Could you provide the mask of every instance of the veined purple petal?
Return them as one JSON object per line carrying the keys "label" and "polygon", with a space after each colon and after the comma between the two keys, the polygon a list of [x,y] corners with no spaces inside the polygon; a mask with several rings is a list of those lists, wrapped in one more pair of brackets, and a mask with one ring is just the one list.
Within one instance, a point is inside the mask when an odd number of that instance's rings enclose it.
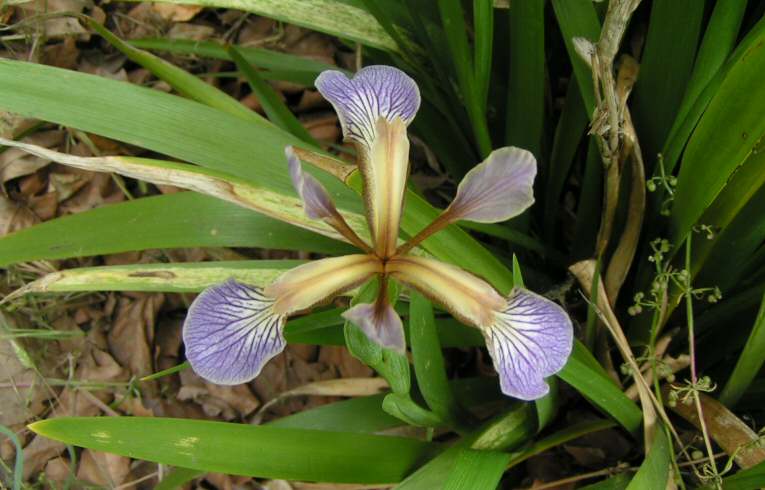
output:
{"label": "veined purple petal", "polygon": [[534,400],[548,394],[549,388],[544,378],[560,371],[567,361],[573,347],[573,327],[570,319],[564,310],[557,304],[541,296],[524,289],[514,288],[508,298],[507,307],[502,311],[496,313],[496,321],[492,326],[482,329],[495,368],[499,375],[502,392],[507,395],[524,400]]}
{"label": "veined purple petal", "polygon": [[469,171],[459,185],[455,198],[446,211],[454,221],[461,219],[486,223],[504,221],[520,214],[534,202],[532,186],[537,172],[536,158],[530,152],[516,147],[506,147],[494,151],[480,164]]}
{"label": "veined purple petal", "polygon": [[403,326],[401,319],[392,306],[387,302],[381,305],[374,303],[364,303],[358,304],[346,311],[342,316],[360,328],[369,339],[382,346],[403,353],[405,349],[405,344]]}
{"label": "veined purple petal", "polygon": [[332,218],[338,214],[333,201],[326,189],[310,174],[303,172],[302,165],[291,146],[285,147],[285,154],[288,160],[289,170],[292,182],[296,191],[303,201],[304,209],[307,216],[312,219],[319,219]]}
{"label": "veined purple petal", "polygon": [[273,300],[265,296],[261,289],[236,282],[232,279],[224,283],[208,288],[197,297],[190,307],[183,328],[183,338],[186,349],[186,356],[195,372],[203,378],[216,384],[229,385],[241,384],[251,380],[257,376],[266,362],[283,350],[286,344],[282,332],[287,317],[273,314]]}
{"label": "veined purple petal", "polygon": [[408,125],[415,116],[420,104],[420,94],[416,83],[402,71],[390,66],[374,65],[360,69],[350,80],[343,72],[332,70],[322,72],[316,80],[315,84],[320,93],[332,104],[338,114],[345,138],[357,141],[369,148],[374,140],[377,120],[382,117],[390,122],[399,117]]}

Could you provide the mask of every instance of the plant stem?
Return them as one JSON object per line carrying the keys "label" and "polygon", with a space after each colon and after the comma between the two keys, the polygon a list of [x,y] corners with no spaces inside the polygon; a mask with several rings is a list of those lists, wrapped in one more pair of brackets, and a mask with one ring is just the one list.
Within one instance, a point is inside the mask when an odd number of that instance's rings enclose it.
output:
{"label": "plant stem", "polygon": [[715,478],[715,485],[719,485],[720,478],[714,458],[714,454],[705,419],[697,386],[698,381],[696,365],[695,348],[695,340],[693,306],[693,294],[690,271],[691,267],[691,246],[692,234],[686,239],[685,256],[685,264],[686,274],[685,289],[686,309],[690,363],[691,383],[693,387],[692,391],[695,404],[704,441],[708,455],[709,462]]}

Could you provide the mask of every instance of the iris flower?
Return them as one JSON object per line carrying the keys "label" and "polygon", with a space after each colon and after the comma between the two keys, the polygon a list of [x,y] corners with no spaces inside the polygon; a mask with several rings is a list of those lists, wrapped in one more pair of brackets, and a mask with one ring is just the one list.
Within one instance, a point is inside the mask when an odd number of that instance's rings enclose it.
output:
{"label": "iris flower", "polygon": [[187,357],[195,373],[212,382],[229,385],[243,383],[257,377],[265,363],[286,347],[283,331],[287,319],[376,278],[380,284],[375,302],[356,304],[342,315],[362,330],[369,339],[387,348],[402,352],[406,349],[402,322],[387,297],[389,279],[416,290],[441,306],[462,322],[482,331],[504,394],[524,400],[539,399],[550,390],[544,379],[562,369],[572,349],[572,323],[561,306],[535,293],[516,287],[505,297],[484,280],[453,265],[411,252],[420,242],[459,219],[485,223],[504,221],[520,214],[533,203],[532,184],[536,174],[536,160],[529,151],[512,147],[500,148],[466,174],[459,185],[453,202],[429,225],[407,242],[399,242],[399,228],[409,168],[407,128],[421,105],[417,84],[401,70],[385,66],[368,66],[350,78],[338,71],[324,71],[316,80],[317,89],[332,104],[339,117],[345,139],[356,145],[363,184],[363,196],[372,243],[358,236],[339,213],[326,189],[301,167],[301,163],[291,148],[285,149],[292,181],[309,218],[325,221],[359,249],[361,253],[312,261],[289,270],[263,289],[231,280],[204,290],[191,305],[183,329]]}

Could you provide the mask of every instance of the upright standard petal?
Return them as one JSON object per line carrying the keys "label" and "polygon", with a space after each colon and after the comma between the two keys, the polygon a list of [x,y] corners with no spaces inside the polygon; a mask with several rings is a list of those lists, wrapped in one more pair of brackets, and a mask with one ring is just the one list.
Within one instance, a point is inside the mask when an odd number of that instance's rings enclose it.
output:
{"label": "upright standard petal", "polygon": [[284,273],[273,283],[265,288],[265,294],[274,300],[273,309],[279,315],[287,315],[307,309],[328,299],[362,284],[375,275],[383,271],[382,263],[377,257],[368,255],[357,254],[345,256],[329,258],[313,261],[299,266]]}
{"label": "upright standard petal", "polygon": [[405,129],[413,119],[419,107],[420,95],[416,83],[402,71],[389,66],[370,66],[360,70],[351,80],[338,71],[325,71],[317,78],[316,85],[320,92],[332,103],[338,114],[345,138],[356,142],[359,149],[359,167],[363,177],[367,215],[376,253],[382,257],[390,257],[395,251],[408,170],[409,143]]}
{"label": "upright standard petal", "polygon": [[195,372],[203,378],[216,384],[233,385],[249,381],[257,376],[266,362],[283,350],[286,344],[282,332],[287,317],[273,312],[273,300],[264,295],[261,289],[236,282],[232,279],[225,283],[208,288],[197,297],[190,307],[183,328],[183,338],[186,350],[186,356]]}
{"label": "upright standard petal", "polygon": [[401,215],[409,168],[408,164],[409,144],[404,123],[398,118],[391,123],[379,118],[377,125],[377,136],[369,153],[362,156],[360,167],[364,181],[364,191],[368,220],[376,251],[379,256],[387,258],[393,256],[396,250]]}
{"label": "upright standard petal", "polygon": [[405,343],[403,325],[401,319],[393,307],[386,301],[381,302],[358,304],[343,313],[343,317],[358,326],[367,336],[371,340],[386,348],[392,349],[401,353],[405,352]]}
{"label": "upright standard petal", "polygon": [[573,346],[573,328],[570,318],[559,305],[539,295],[516,287],[507,298],[507,306],[496,314],[496,322],[489,327],[482,329],[495,369],[499,373],[501,389],[506,395],[525,400],[539,399],[548,393],[549,387],[544,379],[560,371],[567,361]]}
{"label": "upright standard petal", "polygon": [[459,185],[455,198],[444,213],[449,216],[449,221],[466,220],[487,223],[503,221],[518,215],[534,203],[533,184],[537,170],[536,158],[529,151],[514,147],[506,147],[494,151],[481,163],[468,172]]}
{"label": "upright standard petal", "polygon": [[389,122],[399,117],[407,125],[413,120],[420,104],[420,94],[416,83],[402,71],[393,67],[381,65],[374,65],[360,69],[350,80],[343,72],[331,70],[322,72],[316,80],[315,84],[320,93],[333,105],[339,117],[345,138],[352,140],[370,149],[375,138],[377,120],[382,118]]}
{"label": "upright standard petal", "polygon": [[429,298],[445,307],[452,315],[466,323],[478,327],[491,325],[494,321],[494,313],[504,307],[506,301],[492,286],[482,279],[455,266],[424,257],[408,256],[397,256],[386,262],[386,272],[395,279],[416,289]]}
{"label": "upright standard petal", "polygon": [[301,162],[290,145],[285,148],[285,154],[288,160],[289,170],[293,186],[303,202],[305,212],[308,217],[312,219],[331,219],[338,215],[334,202],[324,187],[310,174],[303,172]]}

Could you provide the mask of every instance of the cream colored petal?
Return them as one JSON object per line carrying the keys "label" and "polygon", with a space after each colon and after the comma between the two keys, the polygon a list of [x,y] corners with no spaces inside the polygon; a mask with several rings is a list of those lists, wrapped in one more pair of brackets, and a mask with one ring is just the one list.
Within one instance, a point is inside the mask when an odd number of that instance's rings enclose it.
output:
{"label": "cream colored petal", "polygon": [[357,286],[383,270],[381,262],[374,256],[357,254],[347,256],[328,258],[310,262],[297,267],[283,274],[273,283],[265,288],[265,294],[274,300],[273,310],[280,315],[288,315],[311,307],[335,295]]}
{"label": "cream colored petal", "polygon": [[495,313],[504,309],[507,301],[487,282],[457,267],[428,258],[409,256],[391,258],[386,265],[386,270],[393,278],[414,288],[446,308],[453,315],[468,324],[478,327],[487,327],[495,323]]}
{"label": "cream colored petal", "polygon": [[375,245],[376,252],[383,257],[390,257],[395,253],[408,171],[409,142],[405,124],[399,117],[391,122],[381,118],[377,121],[375,136],[369,153],[362,152],[360,167],[364,181],[364,193],[371,231]]}

